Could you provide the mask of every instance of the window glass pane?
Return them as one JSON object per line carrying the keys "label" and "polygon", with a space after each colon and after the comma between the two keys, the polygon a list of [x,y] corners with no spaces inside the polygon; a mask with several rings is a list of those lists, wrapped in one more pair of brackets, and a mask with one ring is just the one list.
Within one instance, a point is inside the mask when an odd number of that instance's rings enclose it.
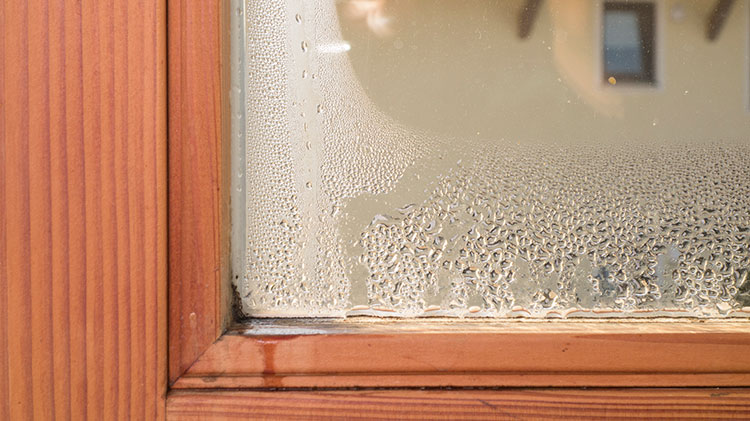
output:
{"label": "window glass pane", "polygon": [[[735,2],[716,40],[707,40],[705,27],[715,5],[701,0],[645,2],[654,14],[652,35],[665,39],[646,48],[641,14],[627,10],[608,10],[606,2],[588,1],[255,0],[235,3],[232,67],[233,187],[233,265],[241,312],[252,317],[376,315],[392,316],[577,317],[662,316],[747,317],[750,304],[750,117],[748,110],[747,3]],[[623,74],[660,72],[658,88],[629,89]]]}

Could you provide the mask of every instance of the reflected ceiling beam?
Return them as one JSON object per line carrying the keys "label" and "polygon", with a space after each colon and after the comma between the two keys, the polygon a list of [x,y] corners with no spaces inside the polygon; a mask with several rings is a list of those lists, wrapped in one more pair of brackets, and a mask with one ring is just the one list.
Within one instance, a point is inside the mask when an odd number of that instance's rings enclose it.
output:
{"label": "reflected ceiling beam", "polygon": [[519,21],[518,34],[519,38],[524,39],[529,37],[533,28],[534,23],[536,19],[543,0],[526,0],[520,11],[518,19]]}
{"label": "reflected ceiling beam", "polygon": [[718,0],[712,10],[708,18],[706,36],[709,41],[715,41],[720,33],[730,13],[731,8],[735,1],[733,0]]}

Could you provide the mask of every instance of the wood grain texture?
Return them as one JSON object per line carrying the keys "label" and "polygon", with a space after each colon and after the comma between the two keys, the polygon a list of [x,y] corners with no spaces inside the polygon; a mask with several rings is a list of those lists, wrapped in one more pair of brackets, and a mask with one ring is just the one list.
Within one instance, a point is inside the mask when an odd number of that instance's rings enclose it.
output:
{"label": "wood grain texture", "polygon": [[311,334],[301,327],[286,334],[273,333],[282,328],[264,327],[265,333],[251,334],[252,330],[236,330],[224,335],[205,352],[172,387],[179,388],[421,387],[468,386],[750,386],[750,331],[746,322],[686,322],[652,323],[645,322],[509,323],[480,321],[473,323],[392,322],[353,324],[339,322],[343,327],[326,329],[323,325]]}
{"label": "wood grain texture", "polygon": [[260,392],[238,391],[212,392],[178,392],[170,394],[167,412],[167,420],[220,420],[243,419],[266,420],[350,420],[354,419],[387,420],[575,420],[585,419],[610,420],[646,419],[651,420],[746,419],[750,418],[750,392],[746,390],[691,389],[687,390],[663,389],[536,389],[529,390],[461,391],[433,391],[423,390],[303,392]]}
{"label": "wood grain texture", "polygon": [[750,385],[750,366],[745,357],[750,350],[750,331],[747,324],[692,325],[688,323],[657,327],[644,322],[618,330],[618,324],[605,329],[567,328],[550,324],[545,330],[435,331],[421,327],[399,331],[310,332],[299,334],[259,334],[237,331],[222,335],[230,310],[226,303],[227,175],[226,106],[225,30],[225,11],[218,0],[199,2],[172,0],[168,3],[169,37],[169,380],[175,390],[167,401],[169,419],[210,419],[241,418],[311,419],[352,418],[351,414],[372,418],[501,418],[507,413],[519,419],[575,417],[585,414],[601,418],[621,414],[644,417],[685,419],[685,415],[712,416],[747,416],[746,391],[738,390],[711,391],[686,389],[637,392],[623,390],[581,394],[581,390],[465,392],[459,394],[405,390],[370,392],[276,392],[230,391],[234,388],[472,386],[581,386]]}
{"label": "wood grain texture", "polygon": [[111,2],[31,0],[4,2],[0,7],[0,288],[0,419],[151,419],[164,417],[166,380],[166,1],[116,0]]}
{"label": "wood grain texture", "polygon": [[169,36],[169,253],[169,373],[172,381],[185,371],[207,347],[219,336],[224,326],[224,308],[222,296],[223,269],[229,254],[224,242],[230,237],[223,232],[227,220],[222,216],[227,212],[226,169],[226,150],[222,142],[225,124],[230,119],[222,119],[222,105],[226,99],[222,84],[222,34],[220,29],[222,20],[222,2],[217,0],[199,1],[176,0],[168,2]]}

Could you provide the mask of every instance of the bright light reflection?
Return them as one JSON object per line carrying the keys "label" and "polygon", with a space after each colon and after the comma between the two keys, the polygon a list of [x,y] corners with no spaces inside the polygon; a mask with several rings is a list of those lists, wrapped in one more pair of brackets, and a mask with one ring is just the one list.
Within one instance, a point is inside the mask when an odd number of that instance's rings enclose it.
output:
{"label": "bright light reflection", "polygon": [[347,52],[351,49],[351,45],[345,41],[337,43],[325,44],[317,46],[320,53],[342,53]]}

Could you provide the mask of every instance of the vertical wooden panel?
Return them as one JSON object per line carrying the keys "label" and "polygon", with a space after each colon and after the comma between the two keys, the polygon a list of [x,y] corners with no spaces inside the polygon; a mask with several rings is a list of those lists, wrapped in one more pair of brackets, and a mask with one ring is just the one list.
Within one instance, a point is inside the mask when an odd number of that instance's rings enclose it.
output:
{"label": "vertical wooden panel", "polygon": [[[107,201],[102,201],[102,236],[111,239],[110,247],[104,249],[102,258],[103,266],[111,269],[103,272],[102,284],[104,291],[102,302],[104,308],[108,309],[103,316],[103,325],[114,327],[105,332],[103,346],[106,351],[103,357],[104,371],[113,375],[104,378],[103,386],[105,413],[118,414],[120,403],[119,386],[121,377],[119,364],[120,314],[118,303],[118,281],[124,278],[119,274],[118,253],[118,217],[123,212],[117,212],[118,207],[117,196],[120,190],[115,177],[116,160],[115,147],[116,131],[115,119],[115,67],[125,64],[119,49],[114,59],[100,61],[100,71],[97,82],[103,91],[100,104],[100,122],[101,152],[102,190],[110,193]],[[111,8],[99,6],[98,15],[98,48],[103,51],[115,51],[115,38],[121,35],[106,30],[114,25],[114,14]],[[122,95],[117,99],[122,102]]]}
{"label": "vertical wooden panel", "polygon": [[220,64],[222,60],[221,33],[222,2],[217,0],[201,1],[174,0],[168,3],[169,35],[168,55],[169,59],[169,211],[170,333],[169,350],[170,380],[174,380],[190,366],[196,359],[217,337],[222,329],[221,301],[222,256],[228,255],[222,249],[221,241],[223,199],[226,195],[221,178],[226,177],[222,170],[223,150],[221,141],[224,129],[221,118],[223,95]]}
{"label": "vertical wooden panel", "polygon": [[[29,288],[30,281],[29,260],[30,255],[29,186],[29,165],[28,70],[28,34],[25,24],[28,20],[28,4],[24,2],[4,3],[5,26],[4,89],[5,132],[3,141],[5,145],[5,193],[6,205],[3,213],[6,217],[6,282],[12,280],[7,286],[8,306],[7,333],[8,371],[10,418],[26,419],[31,417],[33,401],[31,367],[28,357],[31,353],[31,339],[29,321],[31,306]],[[22,182],[8,182],[15,178]]]}
{"label": "vertical wooden panel", "polygon": [[130,188],[127,177],[127,160],[122,158],[127,156],[128,139],[131,135],[128,124],[127,106],[130,96],[117,94],[129,91],[127,73],[128,60],[127,47],[127,38],[130,31],[126,2],[117,2],[112,5],[115,24],[121,25],[121,30],[114,32],[114,66],[113,70],[114,102],[113,106],[114,120],[114,156],[112,161],[114,165],[114,193],[116,234],[112,246],[116,250],[115,261],[117,277],[115,286],[116,300],[114,304],[118,311],[117,328],[118,336],[117,363],[118,369],[117,398],[118,404],[116,414],[122,419],[129,418],[130,392],[130,360],[129,333],[131,329],[130,318],[130,291],[128,285],[131,274],[129,236],[121,227],[130,227],[128,197]]}
{"label": "vertical wooden panel", "polygon": [[[69,329],[71,316],[69,295],[70,281],[69,261],[72,255],[69,246],[70,234],[68,221],[70,216],[68,208],[68,184],[67,177],[57,176],[51,178],[50,188],[52,196],[52,275],[53,281],[51,295],[58,298],[52,301],[52,311],[55,316],[52,320],[53,336],[55,385],[55,414],[64,419],[85,414],[79,406],[73,414],[74,407],[70,402],[82,400],[83,391],[73,389],[71,376],[76,375],[70,366],[75,357],[71,352],[71,333]],[[51,154],[50,164],[51,174],[67,174],[68,168],[67,156],[66,103],[65,91],[63,90],[54,95],[50,95],[49,115]],[[64,87],[66,74],[65,67],[65,40],[63,36],[49,37],[50,69],[49,87]],[[49,11],[49,21],[48,30],[50,34],[62,34],[64,30],[64,9],[60,7],[51,7]],[[76,384],[80,387],[81,381]]]}
{"label": "vertical wooden panel", "polygon": [[33,285],[29,290],[31,299],[30,328],[26,334],[31,336],[32,343],[30,359],[34,362],[31,368],[32,394],[43,398],[34,401],[33,414],[35,419],[52,419],[54,396],[52,388],[53,380],[51,322],[52,318],[51,307],[51,248],[47,246],[51,240],[51,193],[48,187],[51,180],[50,167],[49,93],[48,30],[48,8],[43,0],[33,0],[28,2],[29,12],[34,13],[34,18],[40,24],[27,26],[28,32],[28,93],[29,143],[28,150],[29,176],[28,185],[29,193],[30,246],[31,252],[29,257],[30,275]]}
{"label": "vertical wooden panel", "polygon": [[90,0],[32,0],[4,3],[0,8],[0,271],[0,419],[155,419],[164,417],[166,381],[166,1],[118,0],[107,3]]}
{"label": "vertical wooden panel", "polygon": [[[5,219],[0,218],[0,267],[0,419],[10,419],[10,414],[8,355],[9,349],[7,338],[7,322],[9,314],[8,307],[8,285],[7,278],[8,270],[7,266],[8,260],[6,249],[7,240]],[[4,28],[6,27],[5,18],[5,7],[0,5],[0,98],[6,98],[5,82],[6,78],[5,63],[5,44],[6,40]],[[6,159],[6,137],[5,112],[0,111],[0,180],[7,180],[6,175],[5,165]],[[7,215],[6,205],[5,183],[0,181],[0,215]]]}

